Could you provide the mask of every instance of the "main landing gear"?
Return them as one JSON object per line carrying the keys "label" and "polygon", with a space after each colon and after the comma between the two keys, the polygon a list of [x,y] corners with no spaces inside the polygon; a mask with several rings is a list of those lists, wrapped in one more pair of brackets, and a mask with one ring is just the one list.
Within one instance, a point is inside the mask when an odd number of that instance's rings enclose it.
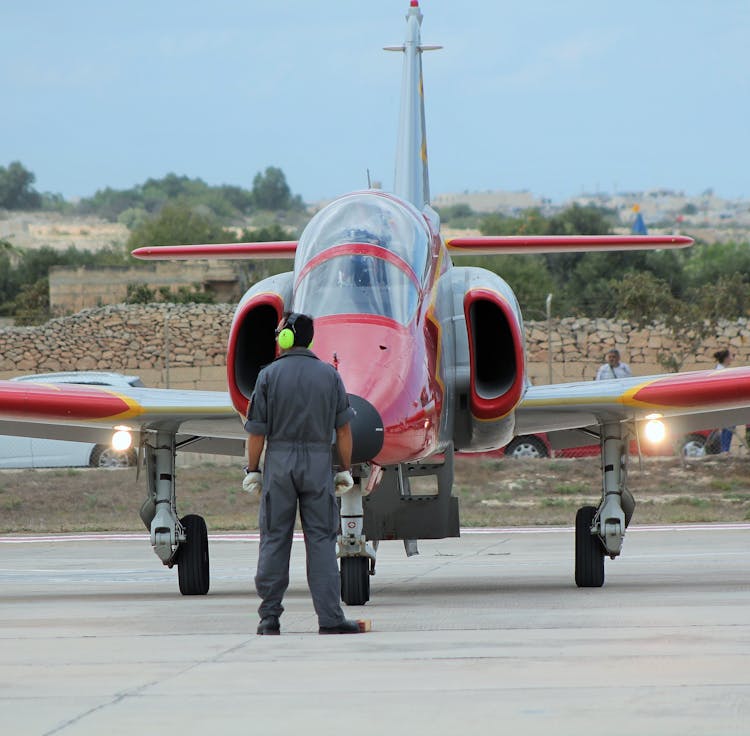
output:
{"label": "main landing gear", "polygon": [[175,471],[175,439],[173,434],[166,432],[159,432],[146,439],[145,447],[148,496],[141,507],[140,516],[150,533],[150,540],[154,551],[166,566],[170,568],[177,564],[179,588],[182,595],[206,595],[210,586],[208,539],[205,521],[200,515],[189,515],[178,520],[176,512]]}
{"label": "main landing gear", "polygon": [[605,554],[612,559],[620,555],[626,529],[630,522],[635,506],[635,501],[626,486],[628,449],[620,421],[601,425],[602,498],[598,507],[586,506],[579,509],[576,516],[575,537],[575,582],[578,587],[601,587],[604,583],[604,560]]}

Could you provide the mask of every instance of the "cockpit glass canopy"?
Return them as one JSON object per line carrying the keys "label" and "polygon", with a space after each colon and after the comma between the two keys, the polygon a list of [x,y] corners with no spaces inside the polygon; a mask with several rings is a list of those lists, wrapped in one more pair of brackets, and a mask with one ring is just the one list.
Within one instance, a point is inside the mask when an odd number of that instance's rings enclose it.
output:
{"label": "cockpit glass canopy", "polygon": [[409,204],[370,192],[351,195],[335,202],[318,213],[308,225],[299,242],[295,260],[295,281],[294,310],[316,317],[334,314],[372,314],[381,315],[405,324],[412,320],[418,304],[420,287],[427,275],[429,263],[429,234],[421,215]]}
{"label": "cockpit glass canopy", "polygon": [[343,255],[325,260],[305,274],[298,284],[294,298],[295,310],[316,317],[337,314],[364,314],[381,315],[405,325],[414,317],[420,293],[413,281],[402,269],[380,258],[367,255]]}
{"label": "cockpit glass canopy", "polygon": [[380,246],[393,252],[409,265],[419,281],[423,282],[429,263],[429,234],[422,215],[410,204],[373,192],[363,192],[350,195],[337,200],[317,213],[307,226],[298,244],[295,260],[295,271],[297,275],[306,263],[327,249],[344,243],[364,243]]}

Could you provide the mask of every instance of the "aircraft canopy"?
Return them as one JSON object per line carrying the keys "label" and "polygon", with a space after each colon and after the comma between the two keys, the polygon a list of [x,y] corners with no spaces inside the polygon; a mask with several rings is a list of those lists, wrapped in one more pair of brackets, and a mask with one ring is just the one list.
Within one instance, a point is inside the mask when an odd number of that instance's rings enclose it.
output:
{"label": "aircraft canopy", "polygon": [[422,217],[410,204],[376,192],[361,192],[336,201],[319,212],[311,221],[300,238],[295,260],[295,281],[294,310],[316,317],[334,314],[376,314],[407,324],[415,314],[423,281],[427,274],[429,262],[429,233]]}
{"label": "aircraft canopy", "polygon": [[318,212],[305,229],[300,238],[295,259],[295,282],[305,265],[328,249],[343,244],[369,244],[385,248],[403,260],[411,269],[421,284],[426,274],[429,263],[429,234],[422,215],[410,204],[375,191],[368,191],[350,195],[337,200]]}

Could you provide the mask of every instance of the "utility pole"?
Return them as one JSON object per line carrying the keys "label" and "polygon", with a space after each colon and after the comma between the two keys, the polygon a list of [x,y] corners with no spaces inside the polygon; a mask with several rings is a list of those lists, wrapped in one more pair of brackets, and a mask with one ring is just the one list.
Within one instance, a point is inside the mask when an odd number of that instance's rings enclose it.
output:
{"label": "utility pole", "polygon": [[548,343],[548,383],[553,384],[552,359],[552,338],[551,315],[551,304],[553,295],[549,293],[546,298],[547,333]]}
{"label": "utility pole", "polygon": [[164,323],[164,357],[165,379],[166,388],[170,388],[170,369],[169,362],[170,346],[169,323],[168,324],[169,316],[168,312],[165,312]]}

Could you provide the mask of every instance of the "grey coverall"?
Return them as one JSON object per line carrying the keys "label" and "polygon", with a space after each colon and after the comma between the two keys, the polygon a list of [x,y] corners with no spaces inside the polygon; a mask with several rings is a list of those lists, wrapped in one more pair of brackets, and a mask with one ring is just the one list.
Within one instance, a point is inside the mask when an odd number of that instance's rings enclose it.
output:
{"label": "grey coverall", "polygon": [[338,372],[307,349],[296,347],[284,353],[259,373],[245,428],[251,435],[265,435],[267,440],[259,515],[260,545],[255,587],[262,601],[258,610],[261,619],[267,616],[280,616],[283,611],[282,600],[289,583],[289,562],[298,501],[306,548],[307,580],[320,627],[336,626],[345,620],[340,598],[340,581],[335,550],[339,518],[333,482],[332,449],[336,429],[348,423],[354,415]]}

